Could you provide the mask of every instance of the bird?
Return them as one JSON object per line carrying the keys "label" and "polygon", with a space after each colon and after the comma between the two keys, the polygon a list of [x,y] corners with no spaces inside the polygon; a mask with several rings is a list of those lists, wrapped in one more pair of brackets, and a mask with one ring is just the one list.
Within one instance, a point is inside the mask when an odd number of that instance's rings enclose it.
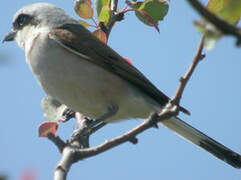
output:
{"label": "bird", "polygon": [[[61,104],[64,104],[72,110],[80,113],[90,118],[97,119],[103,117],[105,122],[112,123],[130,119],[146,119],[153,113],[159,112],[169,102],[170,98],[163,93],[146,78],[142,73],[106,44],[102,42],[76,20],[59,8],[52,4],[46,3],[36,3],[25,6],[17,11],[13,18],[12,30],[4,37],[3,42],[14,41],[24,50],[26,61],[39,84],[48,96]],[[171,117],[160,122],[161,124],[185,139],[212,154],[221,160],[236,168],[241,168],[241,156],[203,133],[182,120],[178,117]],[[185,113],[189,112],[184,108],[180,106],[180,110]]]}

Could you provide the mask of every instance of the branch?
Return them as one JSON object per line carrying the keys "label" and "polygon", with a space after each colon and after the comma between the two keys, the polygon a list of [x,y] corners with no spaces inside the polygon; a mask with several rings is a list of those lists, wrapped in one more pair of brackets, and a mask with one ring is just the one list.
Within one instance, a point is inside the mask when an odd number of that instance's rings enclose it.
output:
{"label": "branch", "polygon": [[151,117],[146,121],[137,127],[121,136],[118,137],[104,143],[98,146],[92,148],[84,149],[74,149],[75,153],[74,159],[77,161],[97,155],[113,148],[122,144],[126,142],[130,142],[134,144],[138,144],[136,143],[138,142],[136,136],[141,133],[148,129],[153,127],[157,127],[157,123],[176,115],[177,115],[177,111],[173,111],[173,109],[169,109],[169,108],[164,111],[162,111],[159,115],[155,113],[156,114],[151,115]]}
{"label": "branch", "polygon": [[178,105],[179,105],[180,101],[182,97],[182,95],[187,84],[187,83],[191,77],[194,71],[198,64],[205,56],[202,52],[203,50],[205,37],[203,36],[202,38],[198,49],[192,63],[189,68],[185,75],[185,76],[180,78],[180,84],[174,96],[171,101],[172,101],[173,104]]}
{"label": "branch", "polygon": [[48,139],[54,143],[57,147],[60,153],[62,153],[64,148],[65,148],[66,144],[60,137],[53,135],[55,134],[49,133],[47,135]]}
{"label": "branch", "polygon": [[[185,88],[197,65],[199,61],[205,57],[202,54],[204,38],[202,38],[200,45],[191,65],[188,70],[185,76],[181,79],[180,84],[174,96],[170,102],[164,107],[160,113],[151,114],[150,118],[137,127],[130,131],[118,137],[108,141],[98,146],[93,147],[89,148],[88,143],[85,147],[82,142],[83,136],[87,135],[89,141],[89,135],[95,132],[101,128],[104,127],[105,123],[98,124],[94,130],[88,129],[88,121],[83,116],[79,116],[77,121],[78,125],[77,135],[75,130],[74,135],[73,133],[71,140],[66,143],[63,142],[59,137],[52,135],[49,138],[60,150],[62,152],[62,156],[54,173],[54,180],[65,180],[67,176],[69,170],[73,163],[77,162],[84,159],[95,156],[106,151],[118,146],[124,143],[129,142],[136,144],[138,141],[136,136],[144,131],[153,127],[158,127],[157,123],[174,116],[178,115],[179,111],[179,108],[177,108]],[[76,146],[76,141],[80,144]]]}
{"label": "branch", "polygon": [[66,180],[67,175],[70,168],[73,163],[73,152],[72,147],[67,146],[65,147],[60,160],[56,169],[54,173],[54,180]]}
{"label": "branch", "polygon": [[89,139],[90,133],[87,132],[89,132],[89,128],[88,126],[91,121],[83,115],[79,113],[76,113],[75,120],[76,118],[77,125],[77,129],[75,130],[74,131],[73,135],[71,136],[69,144],[72,144],[70,145],[75,146],[81,148],[88,148],[89,146]]}
{"label": "branch", "polygon": [[241,29],[236,26],[233,25],[219,18],[212,13],[208,10],[197,0],[187,0],[190,5],[202,16],[212,24],[219,30],[224,34],[229,35],[231,35],[237,38],[237,40],[236,45],[239,46],[241,45]]}
{"label": "branch", "polygon": [[118,10],[118,0],[111,0],[110,9],[111,7],[111,16],[109,21],[107,25],[106,26],[102,23],[99,24],[100,27],[102,31],[104,31],[106,35],[107,38],[107,40],[113,27],[116,22],[119,21],[123,20],[124,15],[123,13],[119,13],[117,12]]}

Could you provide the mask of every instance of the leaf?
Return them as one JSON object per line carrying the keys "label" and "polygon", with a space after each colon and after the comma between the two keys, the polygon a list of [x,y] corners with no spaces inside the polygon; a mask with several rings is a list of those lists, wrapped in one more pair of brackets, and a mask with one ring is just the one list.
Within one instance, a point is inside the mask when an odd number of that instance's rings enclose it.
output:
{"label": "leaf", "polygon": [[[211,50],[216,46],[217,40],[221,38],[222,34],[215,29],[215,27],[210,24],[208,24],[202,20],[203,21],[195,21],[194,24],[197,29],[203,34],[205,34],[204,47],[205,45],[206,50]],[[210,26],[207,26],[208,25]]]}
{"label": "leaf", "polygon": [[[163,20],[167,13],[169,8],[169,6],[167,2],[163,0],[147,0],[143,2],[135,2],[131,4],[128,3],[128,5],[132,7],[133,9],[137,9],[139,11],[135,11],[137,18],[145,24],[151,26],[154,24],[158,25],[158,22]],[[150,19],[151,18],[154,23],[151,23]],[[148,18],[149,15],[150,18]],[[148,15],[143,15],[146,14]]]}
{"label": "leaf", "polygon": [[91,19],[93,16],[93,8],[91,6],[92,2],[91,4],[91,0],[76,0],[74,5],[74,9],[75,11],[78,15],[80,17],[84,19]]}
{"label": "leaf", "polygon": [[149,24],[155,28],[159,33],[160,31],[158,25],[158,23],[157,25],[155,21],[154,23],[154,20],[144,11],[142,11],[136,10],[136,12],[141,14],[145,17]]}
{"label": "leaf", "polygon": [[98,29],[94,31],[93,34],[100,40],[106,44],[107,43],[107,39],[106,34],[100,29]]}
{"label": "leaf", "polygon": [[43,98],[41,102],[41,106],[44,113],[44,117],[47,121],[52,122],[58,122],[62,120],[62,116],[65,111],[67,108],[68,107],[64,105],[59,103],[55,100],[49,97],[45,97],[47,98]]}
{"label": "leaf", "polygon": [[48,133],[56,134],[58,128],[58,124],[55,122],[46,122],[42,124],[41,124],[39,128],[39,137],[47,137]]}
{"label": "leaf", "polygon": [[110,2],[112,1],[108,0],[95,0],[94,5],[95,5],[95,9],[97,13],[98,18],[101,12],[103,7],[106,6],[110,7]]}
{"label": "leaf", "polygon": [[[228,22],[235,25],[239,22],[241,15],[241,0],[210,0],[207,5],[207,9],[213,13],[219,18]],[[222,37],[222,33],[214,26],[204,19],[199,20],[201,21],[196,21],[194,24],[195,26],[199,31],[200,32],[206,36],[204,44],[206,49],[209,50],[213,49],[215,46],[217,41]]]}
{"label": "leaf", "polygon": [[208,9],[212,12],[216,14],[217,16],[218,17],[232,24],[236,24],[239,22],[241,14],[241,0],[210,0],[207,6]]}
{"label": "leaf", "polygon": [[[26,170],[28,169],[24,170],[23,174],[21,176],[20,180],[36,180],[37,179],[36,176],[36,172],[32,170]],[[0,180],[2,180],[1,177]]]}
{"label": "leaf", "polygon": [[131,65],[133,65],[131,61],[132,60],[130,60],[126,58],[122,58]]}
{"label": "leaf", "polygon": [[99,22],[103,22],[106,26],[109,21],[111,16],[111,11],[109,6],[104,6],[101,10],[101,11],[98,18]]}
{"label": "leaf", "polygon": [[89,24],[84,21],[80,20],[77,21],[87,29],[91,26],[93,26]]}
{"label": "leaf", "polygon": [[216,13],[222,9],[223,7],[223,0],[210,0],[208,3],[207,8],[214,13]]}

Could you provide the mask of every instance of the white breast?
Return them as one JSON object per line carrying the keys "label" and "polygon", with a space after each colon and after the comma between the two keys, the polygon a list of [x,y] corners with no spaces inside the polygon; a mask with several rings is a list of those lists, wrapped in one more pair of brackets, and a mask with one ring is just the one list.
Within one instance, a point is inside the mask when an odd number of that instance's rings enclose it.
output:
{"label": "white breast", "polygon": [[106,113],[107,109],[110,105],[117,105],[119,108],[118,114],[110,120],[116,120],[134,118],[147,118],[151,112],[157,109],[157,105],[152,104],[150,99],[145,95],[115,74],[109,72],[98,66],[80,58],[80,57],[61,47],[54,41],[48,38],[48,32],[41,32],[36,37],[31,47],[26,53],[27,62],[32,70],[41,86],[48,95],[56,99],[62,103],[65,104],[72,109],[92,118],[97,118]]}

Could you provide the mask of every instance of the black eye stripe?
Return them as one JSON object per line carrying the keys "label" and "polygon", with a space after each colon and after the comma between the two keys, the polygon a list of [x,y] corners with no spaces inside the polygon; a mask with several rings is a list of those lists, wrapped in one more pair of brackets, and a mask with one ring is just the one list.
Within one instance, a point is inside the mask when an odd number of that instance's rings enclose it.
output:
{"label": "black eye stripe", "polygon": [[32,17],[28,15],[24,14],[20,14],[16,19],[13,24],[14,28],[16,29],[20,29],[24,26],[28,24],[29,24],[32,19]]}
{"label": "black eye stripe", "polygon": [[26,16],[20,16],[18,19],[18,24],[22,25],[24,23]]}

